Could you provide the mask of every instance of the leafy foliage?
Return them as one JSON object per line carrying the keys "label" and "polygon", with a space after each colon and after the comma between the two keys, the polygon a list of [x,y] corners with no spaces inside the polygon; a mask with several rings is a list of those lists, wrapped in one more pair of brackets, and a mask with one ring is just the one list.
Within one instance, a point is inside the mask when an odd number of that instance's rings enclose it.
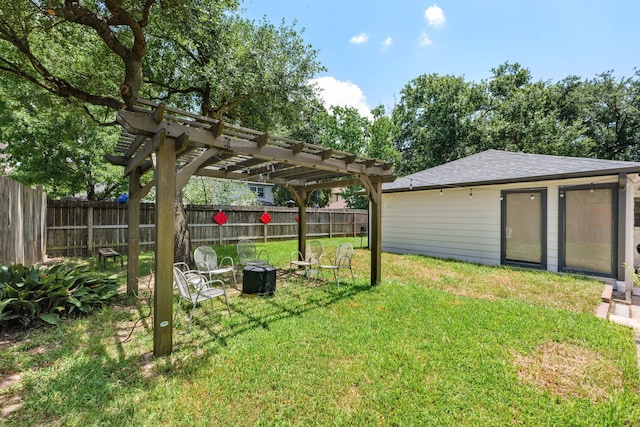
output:
{"label": "leafy foliage", "polygon": [[183,191],[184,198],[191,204],[210,205],[241,206],[256,206],[260,204],[255,193],[251,191],[246,182],[242,181],[235,181],[206,177],[194,177],[189,182]]}
{"label": "leafy foliage", "polygon": [[[59,198],[81,194],[86,194],[89,200],[99,200],[107,198],[126,190],[127,186],[120,169],[105,162],[103,157],[107,153],[112,152],[117,138],[117,128],[101,126],[85,114],[85,110],[76,102],[65,101],[51,96],[38,88],[6,77],[0,87],[0,94],[7,104],[0,108],[0,139],[8,145],[2,152],[9,167],[11,177],[27,185],[35,185],[42,184],[49,198]],[[100,113],[108,120],[114,113],[106,110],[98,111],[94,108],[96,114]]]}
{"label": "leafy foliage", "polygon": [[576,76],[570,76],[556,83],[533,81],[529,70],[516,63],[506,63],[492,69],[493,75],[489,80],[478,83],[467,82],[461,77],[432,75],[422,75],[408,83],[401,92],[402,96],[392,113],[393,126],[391,130],[393,143],[402,156],[395,170],[401,175],[412,173],[488,149],[495,149],[531,153],[620,160],[640,160],[637,148],[640,138],[640,74],[616,80],[610,72],[600,74],[596,78],[583,80]]}
{"label": "leafy foliage", "polygon": [[45,323],[50,324],[57,324],[61,318],[91,313],[96,308],[102,306],[118,293],[118,285],[115,277],[103,278],[97,278],[85,267],[67,267],[61,264],[45,269],[17,264],[0,266],[0,329],[35,326]]}

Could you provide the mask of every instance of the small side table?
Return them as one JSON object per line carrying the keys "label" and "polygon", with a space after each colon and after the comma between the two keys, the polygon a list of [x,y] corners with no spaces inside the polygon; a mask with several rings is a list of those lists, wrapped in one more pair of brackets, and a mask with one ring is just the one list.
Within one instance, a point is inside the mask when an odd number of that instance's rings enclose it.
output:
{"label": "small side table", "polygon": [[103,269],[106,269],[106,262],[108,258],[114,258],[119,257],[120,259],[121,268],[123,268],[123,259],[121,254],[112,248],[103,248],[98,251],[99,253],[99,263],[101,259],[103,263]]}
{"label": "small side table", "polygon": [[242,294],[243,296],[248,295],[273,296],[276,289],[276,268],[270,265],[249,265],[243,268],[243,283]]}

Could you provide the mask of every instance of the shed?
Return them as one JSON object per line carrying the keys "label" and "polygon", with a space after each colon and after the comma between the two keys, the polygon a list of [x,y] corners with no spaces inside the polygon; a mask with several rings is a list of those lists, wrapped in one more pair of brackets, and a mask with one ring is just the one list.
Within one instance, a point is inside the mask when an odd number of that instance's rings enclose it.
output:
{"label": "shed", "polygon": [[389,252],[418,254],[469,261],[491,265],[509,265],[541,269],[557,272],[573,272],[616,280],[618,290],[631,291],[633,286],[626,265],[633,266],[636,248],[634,242],[634,195],[639,181],[640,163],[489,150],[397,179],[382,186],[382,249]]}

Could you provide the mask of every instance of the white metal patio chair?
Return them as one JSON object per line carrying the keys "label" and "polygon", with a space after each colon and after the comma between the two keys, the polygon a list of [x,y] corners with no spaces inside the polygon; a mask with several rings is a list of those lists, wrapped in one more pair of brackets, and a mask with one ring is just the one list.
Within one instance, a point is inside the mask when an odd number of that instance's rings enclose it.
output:
{"label": "white metal patio chair", "polygon": [[306,247],[306,257],[304,257],[300,251],[293,251],[290,255],[290,265],[289,269],[291,273],[294,268],[303,268],[306,276],[309,277],[310,275],[318,272],[318,266],[320,257],[322,254],[322,246],[321,242],[317,240],[313,240],[308,243]]}
{"label": "white metal patio chair", "polygon": [[227,273],[231,273],[236,287],[237,287],[237,282],[234,262],[232,258],[228,256],[223,257],[219,263],[216,251],[212,248],[208,246],[199,246],[194,252],[194,257],[195,265],[197,270],[208,275],[210,280],[213,280],[213,276],[218,275],[222,275]]}
{"label": "white metal patio chair", "polygon": [[268,252],[264,249],[257,251],[256,245],[252,240],[248,239],[242,239],[237,243],[237,247],[238,261],[240,265],[249,265],[253,264],[262,265],[269,264],[269,259]]}
{"label": "white metal patio chair", "polygon": [[[173,320],[175,322],[183,299],[193,304],[187,325],[186,332],[188,332],[192,318],[198,303],[202,301],[211,300],[218,297],[224,297],[230,317],[231,312],[226,291],[226,287],[223,281],[219,279],[207,281],[205,276],[194,270],[186,272],[183,272],[179,267],[174,265],[173,272],[175,285],[179,292],[180,297]],[[195,284],[194,279],[196,274],[200,276],[201,280]],[[188,279],[188,273],[192,279]]]}
{"label": "white metal patio chair", "polygon": [[352,283],[355,284],[355,280],[352,269],[353,247],[350,243],[344,243],[337,248],[335,258],[332,260],[327,254],[322,254],[319,259],[319,270],[322,275],[324,270],[329,270],[333,271],[334,278],[338,286],[340,285],[339,278],[340,274],[340,270],[347,269],[351,272],[352,279]]}
{"label": "white metal patio chair", "polygon": [[[177,267],[181,271],[182,271],[185,277],[190,284],[194,286],[198,286],[202,282],[203,278],[199,271],[193,270],[184,262],[178,262],[174,263],[174,267]],[[174,289],[177,289],[177,283],[174,279]]]}

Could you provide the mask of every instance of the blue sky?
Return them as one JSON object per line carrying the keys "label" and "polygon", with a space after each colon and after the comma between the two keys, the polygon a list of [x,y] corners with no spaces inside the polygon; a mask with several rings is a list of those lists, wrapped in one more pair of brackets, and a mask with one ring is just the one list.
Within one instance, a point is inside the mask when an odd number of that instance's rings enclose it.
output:
{"label": "blue sky", "polygon": [[319,52],[319,60],[328,70],[317,77],[317,82],[322,88],[326,103],[355,106],[365,115],[369,109],[382,104],[389,111],[400,98],[401,89],[411,80],[422,74],[436,73],[463,76],[468,82],[490,79],[492,69],[506,62],[517,62],[531,71],[533,79],[555,82],[572,74],[591,79],[601,72],[612,71],[617,78],[632,77],[640,61],[640,1],[632,0],[583,1],[569,0],[510,1],[500,0],[465,0],[429,2],[402,0],[391,1],[317,0],[245,0],[242,5],[246,17],[258,20],[264,17],[276,24],[282,20],[300,30],[304,29],[302,38]]}

